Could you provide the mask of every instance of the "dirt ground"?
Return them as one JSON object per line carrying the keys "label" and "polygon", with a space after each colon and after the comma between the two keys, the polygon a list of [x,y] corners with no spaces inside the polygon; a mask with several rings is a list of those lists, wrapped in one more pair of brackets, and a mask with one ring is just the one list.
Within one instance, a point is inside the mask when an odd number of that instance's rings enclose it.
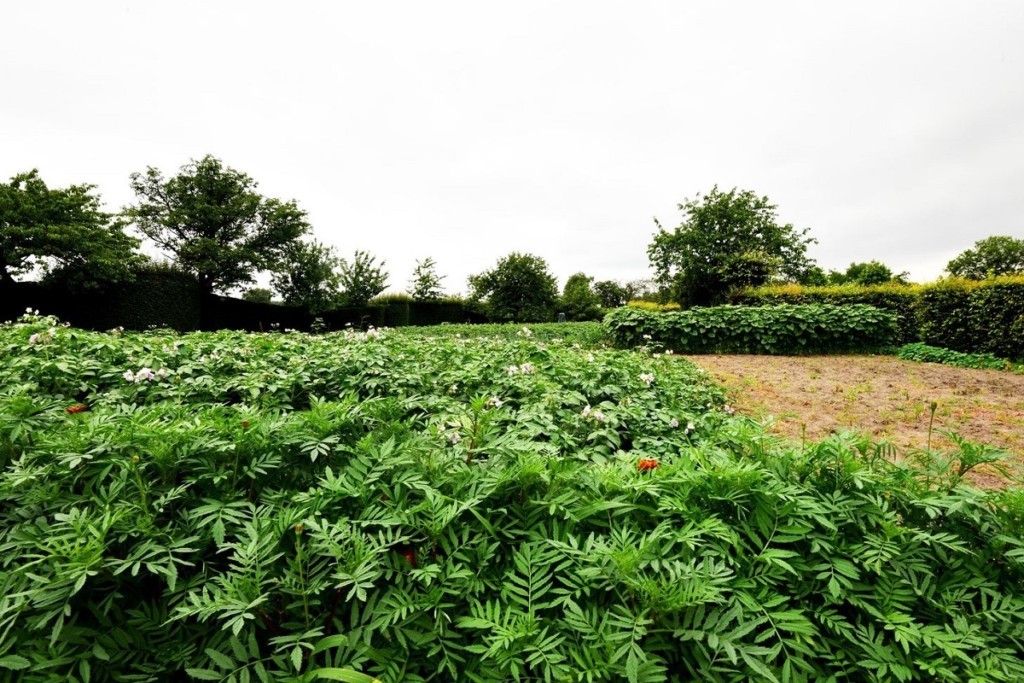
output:
{"label": "dirt ground", "polygon": [[[937,432],[950,430],[972,441],[988,444],[1015,454],[1014,463],[1019,469],[1024,460],[1024,375],[990,370],[963,369],[944,365],[914,362],[886,356],[823,356],[801,357],[721,355],[687,357],[727,388],[737,411],[773,423],[772,431],[794,439],[817,440],[847,428],[892,442],[900,453],[927,447],[931,402],[936,403],[932,440],[932,448],[950,447],[950,441]],[[971,478],[979,485],[995,488],[1004,484],[1000,476],[983,471]]]}

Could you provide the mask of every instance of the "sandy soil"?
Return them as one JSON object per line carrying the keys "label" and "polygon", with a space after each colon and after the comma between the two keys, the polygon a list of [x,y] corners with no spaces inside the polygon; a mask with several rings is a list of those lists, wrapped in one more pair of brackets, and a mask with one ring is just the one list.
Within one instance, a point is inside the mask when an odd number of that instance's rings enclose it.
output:
{"label": "sandy soil", "polygon": [[[948,448],[950,441],[937,432],[950,430],[972,441],[989,444],[1016,454],[1015,464],[1024,463],[1024,375],[990,370],[977,370],[914,362],[886,356],[816,356],[808,357],[710,355],[688,357],[726,387],[737,410],[753,417],[773,421],[772,431],[799,440],[806,429],[806,439],[815,440],[847,428],[892,442],[900,452],[927,447],[931,402],[937,403],[932,439],[932,448]],[[999,476],[984,472],[972,477],[977,484],[988,487],[1003,485]]]}

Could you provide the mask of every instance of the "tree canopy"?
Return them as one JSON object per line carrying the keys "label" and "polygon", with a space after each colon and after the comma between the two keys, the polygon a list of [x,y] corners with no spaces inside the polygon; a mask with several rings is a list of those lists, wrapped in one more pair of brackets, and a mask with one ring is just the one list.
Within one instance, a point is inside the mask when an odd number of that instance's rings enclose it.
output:
{"label": "tree canopy", "polygon": [[341,259],[339,267],[339,281],[342,292],[342,304],[349,306],[364,306],[374,297],[382,293],[387,286],[388,274],[384,269],[385,261],[377,263],[375,257],[366,252],[357,250],[352,260]]}
{"label": "tree canopy", "polygon": [[546,260],[533,255],[514,252],[499,260],[494,268],[469,277],[470,300],[483,303],[489,318],[495,321],[536,322],[550,320],[558,297],[556,279],[550,274]]}
{"label": "tree canopy", "polygon": [[593,291],[598,296],[601,306],[605,308],[614,308],[622,306],[628,302],[627,295],[627,288],[615,281],[611,280],[596,281],[593,285]]}
{"label": "tree canopy", "polygon": [[882,284],[892,282],[906,284],[909,274],[905,272],[895,274],[888,266],[876,260],[865,262],[854,262],[849,265],[845,272],[834,270],[829,271],[826,282],[833,285],[852,284],[866,286]]}
{"label": "tree canopy", "polygon": [[196,276],[205,292],[225,291],[237,286],[252,283],[258,271],[272,269],[281,261],[288,247],[309,230],[305,212],[297,207],[296,202],[263,197],[256,192],[257,183],[247,175],[223,165],[218,159],[210,155],[183,166],[175,177],[166,180],[158,169],[149,166],[145,173],[131,174],[131,186],[140,202],[125,209],[124,214],[133,221],[139,231],[172,256],[178,266]]}
{"label": "tree canopy", "polygon": [[72,287],[86,287],[130,279],[132,265],[145,260],[135,250],[140,242],[125,233],[122,225],[111,220],[111,215],[101,211],[101,201],[93,185],[72,185],[63,189],[50,189],[40,177],[36,170],[14,176],[9,183],[0,183],[0,282],[11,283],[15,277],[39,268],[50,279],[57,279]]}
{"label": "tree canopy", "polygon": [[409,285],[408,292],[415,301],[436,301],[442,298],[443,293],[441,283],[445,276],[439,276],[436,271],[436,264],[433,259],[429,257],[422,261],[417,261]]}
{"label": "tree canopy", "polygon": [[565,313],[568,320],[577,321],[594,320],[600,317],[601,299],[591,286],[594,278],[588,276],[581,272],[570,276],[566,281],[559,303],[560,311]]}
{"label": "tree canopy", "polygon": [[716,185],[708,194],[678,205],[684,221],[672,231],[668,231],[655,219],[658,230],[647,251],[659,286],[671,290],[675,299],[690,306],[722,303],[733,288],[761,285],[776,277],[797,281],[813,264],[806,254],[807,246],[816,241],[806,236],[809,229],[797,230],[791,224],[778,224],[776,205],[748,190],[720,191]]}
{"label": "tree canopy", "polygon": [[271,280],[272,286],[286,303],[303,306],[312,313],[318,313],[327,310],[339,300],[341,285],[339,269],[340,261],[332,248],[317,241],[305,242],[297,240],[286,247],[280,262],[276,268]]}
{"label": "tree canopy", "polygon": [[992,276],[1018,274],[1024,274],[1024,239],[1018,239],[1008,236],[992,236],[976,242],[973,248],[966,250],[950,261],[946,269],[953,276],[980,280]]}

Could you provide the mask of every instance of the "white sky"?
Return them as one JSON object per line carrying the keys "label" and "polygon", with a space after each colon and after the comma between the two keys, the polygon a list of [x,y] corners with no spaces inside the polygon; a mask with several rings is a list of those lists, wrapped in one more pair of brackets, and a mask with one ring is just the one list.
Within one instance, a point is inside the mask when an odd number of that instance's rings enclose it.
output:
{"label": "white sky", "polygon": [[749,189],[777,203],[781,220],[810,230],[819,242],[810,252],[826,270],[876,258],[920,281],[937,278],[950,258],[989,234],[1024,235],[1024,3],[1019,0],[860,2],[459,2],[93,2],[36,0],[4,3],[0,17],[0,178],[37,167],[50,187],[93,182],[112,211],[134,201],[127,176],[153,165],[169,175],[207,152],[257,180],[264,195],[299,201],[319,238],[347,255],[360,248],[387,260],[391,290],[404,290],[416,259],[434,257],[449,292],[465,291],[467,274],[483,271],[512,250],[545,257],[561,282],[578,270],[604,280],[648,277],[647,247],[654,233],[654,215],[668,228],[680,222],[675,205],[712,187]]}

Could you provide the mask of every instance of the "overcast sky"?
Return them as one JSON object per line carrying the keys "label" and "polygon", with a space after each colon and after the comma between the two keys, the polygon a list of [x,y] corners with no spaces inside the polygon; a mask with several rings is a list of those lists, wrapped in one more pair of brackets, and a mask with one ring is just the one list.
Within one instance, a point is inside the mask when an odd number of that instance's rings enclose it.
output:
{"label": "overcast sky", "polygon": [[387,260],[391,290],[404,290],[416,259],[434,257],[450,292],[465,291],[467,274],[483,271],[512,250],[545,257],[560,281],[578,270],[604,280],[648,277],[647,249],[657,216],[666,227],[679,224],[678,204],[717,185],[751,190],[777,203],[780,217],[818,238],[810,253],[826,270],[876,258],[922,282],[938,277],[950,258],[989,234],[1024,235],[1024,4],[1021,0],[860,2],[505,2],[96,2],[38,0],[5,4],[0,15],[0,177],[36,168],[51,188],[86,182],[97,185],[110,211],[133,201],[128,175],[154,165],[169,176],[191,160],[210,153],[257,180],[263,195],[296,200],[308,213],[316,236],[346,256],[360,248]]}

